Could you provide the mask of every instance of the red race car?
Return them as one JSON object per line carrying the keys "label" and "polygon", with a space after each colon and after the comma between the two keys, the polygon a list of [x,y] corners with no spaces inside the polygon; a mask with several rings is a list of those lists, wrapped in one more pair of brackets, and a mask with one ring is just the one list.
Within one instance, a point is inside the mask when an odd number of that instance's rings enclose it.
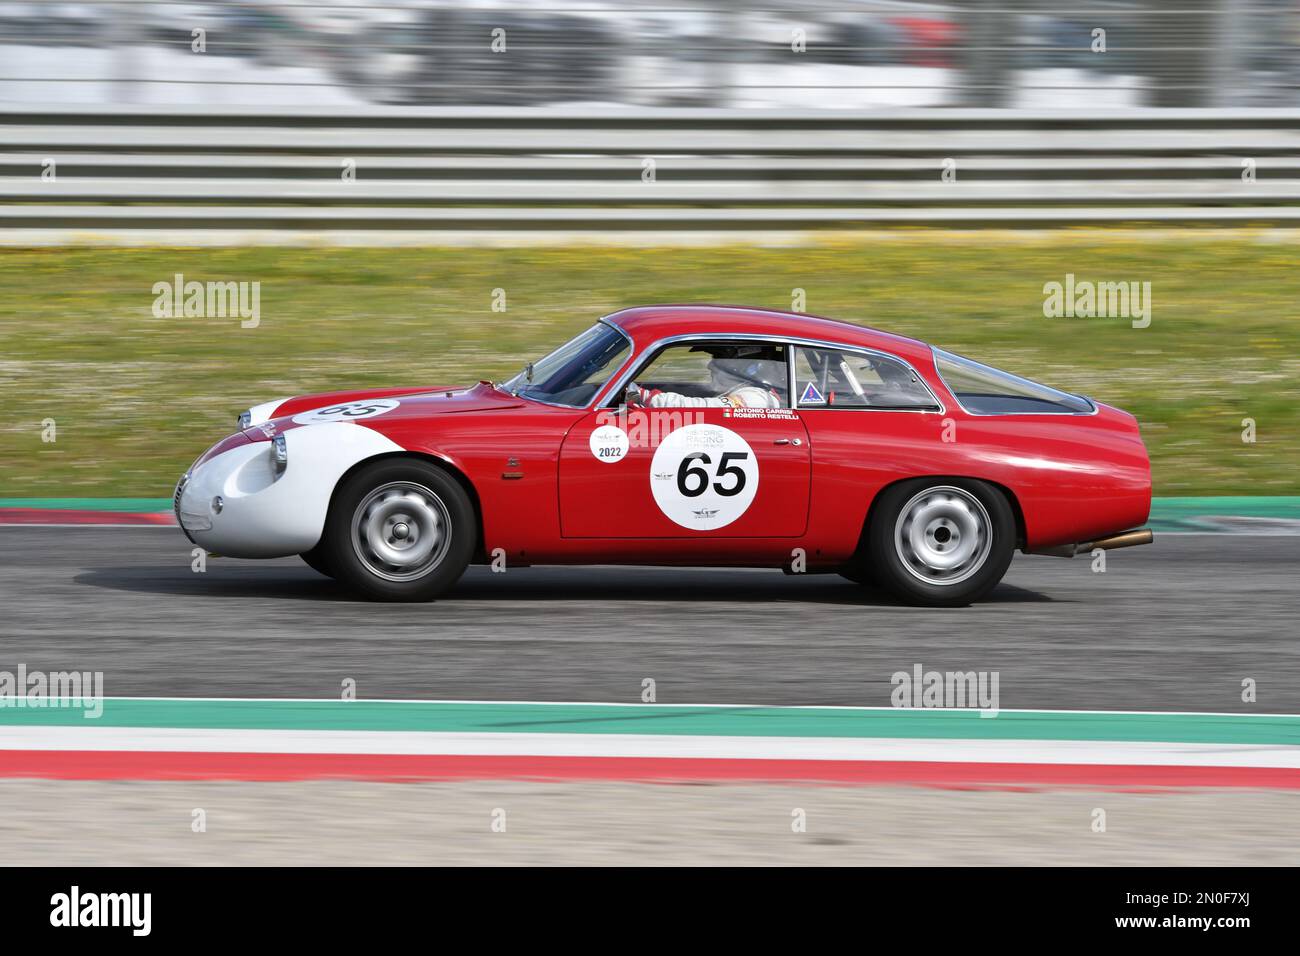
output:
{"label": "red race car", "polygon": [[613,564],[780,567],[792,572],[831,572],[882,586],[909,603],[960,606],[986,595],[1003,576],[1015,551],[1063,555],[1148,542],[1150,475],[1148,456],[1132,414],[1012,375],[905,337],[800,314],[711,305],[632,308],[606,317],[505,383],[321,393],[262,404],[239,415],[239,431],[210,448],[182,478],[173,497],[178,520],[192,543],[225,555],[255,559],[299,554],[314,568],[377,600],[428,600],[448,590],[473,561],[502,569],[537,564]]}

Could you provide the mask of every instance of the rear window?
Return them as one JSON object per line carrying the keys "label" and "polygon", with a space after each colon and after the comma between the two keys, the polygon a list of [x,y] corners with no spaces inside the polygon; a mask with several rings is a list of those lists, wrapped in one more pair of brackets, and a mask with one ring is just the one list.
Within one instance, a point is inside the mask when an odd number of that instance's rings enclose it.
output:
{"label": "rear window", "polygon": [[1041,413],[1072,414],[1089,414],[1095,410],[1093,403],[1086,398],[1061,391],[942,350],[934,349],[936,367],[943,381],[966,412],[978,415]]}

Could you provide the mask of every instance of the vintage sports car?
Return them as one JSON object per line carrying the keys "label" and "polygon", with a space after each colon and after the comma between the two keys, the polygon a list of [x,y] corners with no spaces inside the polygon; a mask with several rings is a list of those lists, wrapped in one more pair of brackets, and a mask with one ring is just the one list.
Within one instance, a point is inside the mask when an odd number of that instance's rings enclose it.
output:
{"label": "vintage sports car", "polygon": [[447,591],[473,561],[510,569],[533,564],[612,564],[772,567],[794,573],[835,572],[921,605],[958,607],[983,597],[1002,579],[1015,551],[1060,555],[1146,543],[1151,488],[1148,456],[1134,416],[900,336],[809,315],[710,305],[631,308],[605,317],[505,383],[338,392],[277,400],[241,413],[238,431],[206,451],[180,480],[173,497],[178,521],[194,545],[242,559],[301,555],[310,566],[373,599],[426,601]]}

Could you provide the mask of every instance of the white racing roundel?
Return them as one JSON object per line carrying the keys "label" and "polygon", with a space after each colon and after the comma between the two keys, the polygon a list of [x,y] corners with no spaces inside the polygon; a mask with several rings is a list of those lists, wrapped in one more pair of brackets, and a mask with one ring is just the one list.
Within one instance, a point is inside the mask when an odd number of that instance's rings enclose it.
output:
{"label": "white racing roundel", "polygon": [[729,525],[744,514],[754,499],[759,483],[759,466],[750,445],[737,433],[720,425],[690,424],[675,430],[664,439],[653,456],[650,471],[651,490],[656,503],[665,516],[680,526],[695,530],[715,530]]}
{"label": "white racing roundel", "polygon": [[337,403],[295,415],[292,420],[301,425],[355,421],[380,415],[399,407],[400,402],[393,399],[371,399]]}
{"label": "white racing roundel", "polygon": [[622,460],[626,455],[630,446],[629,435],[621,427],[605,424],[594,429],[589,438],[589,447],[594,457],[601,462],[610,463]]}

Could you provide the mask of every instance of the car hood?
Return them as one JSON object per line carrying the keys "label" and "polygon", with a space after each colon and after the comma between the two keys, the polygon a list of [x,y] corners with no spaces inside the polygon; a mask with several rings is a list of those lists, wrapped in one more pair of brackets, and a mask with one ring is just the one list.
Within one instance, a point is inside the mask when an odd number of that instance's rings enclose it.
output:
{"label": "car hood", "polygon": [[[390,394],[384,397],[397,399],[400,405],[387,415],[397,417],[423,417],[434,415],[488,411],[517,407],[523,404],[523,400],[496,388],[490,382],[482,381],[468,387],[444,387],[397,395]],[[368,395],[362,399],[376,397]]]}
{"label": "car hood", "polygon": [[329,418],[329,411],[337,406],[374,401],[377,413],[366,413],[352,420],[362,424],[381,417],[386,422],[451,414],[491,411],[514,407],[524,404],[521,400],[483,381],[469,387],[455,386],[374,389],[320,393],[292,398],[281,403],[275,410],[273,418],[244,430],[244,435],[253,440],[268,440],[276,434],[297,427],[314,424]]}

